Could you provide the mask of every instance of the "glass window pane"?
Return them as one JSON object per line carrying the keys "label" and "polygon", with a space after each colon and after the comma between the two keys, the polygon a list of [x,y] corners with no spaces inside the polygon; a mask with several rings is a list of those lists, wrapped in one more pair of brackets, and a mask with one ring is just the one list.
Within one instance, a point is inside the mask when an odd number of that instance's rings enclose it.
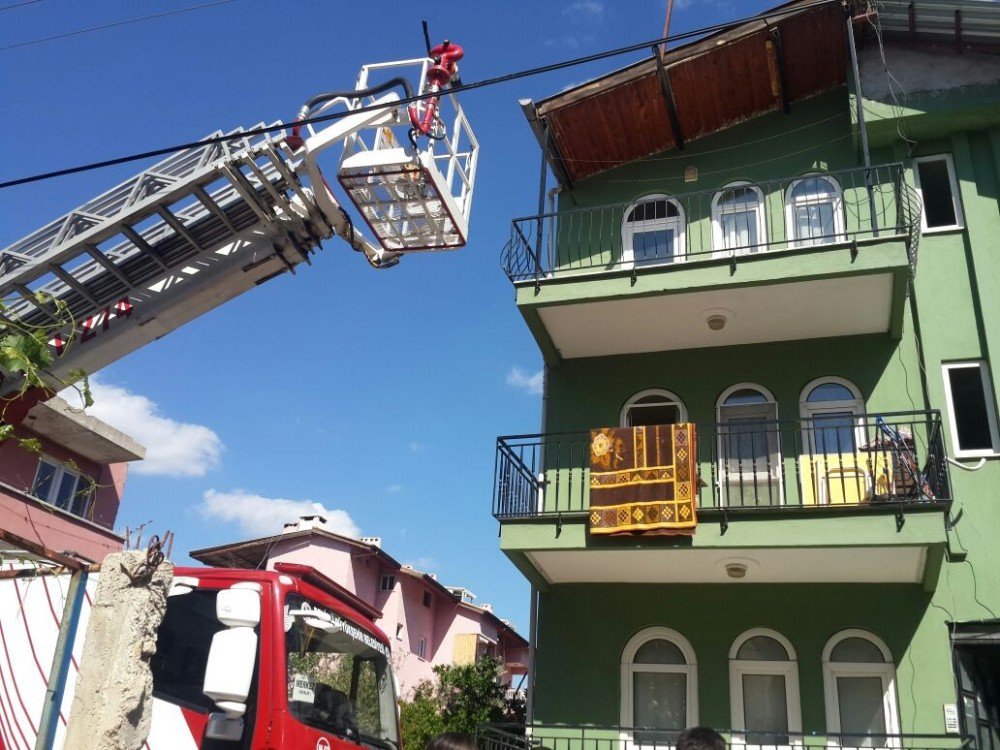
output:
{"label": "glass window pane", "polygon": [[832,203],[827,202],[807,205],[799,205],[795,207],[795,235],[797,239],[819,238],[823,239],[828,238],[833,239],[835,232],[833,207]]}
{"label": "glass window pane", "polygon": [[77,476],[69,472],[65,472],[61,477],[53,504],[65,510],[69,510],[72,503],[77,481]]}
{"label": "glass window pane", "polygon": [[769,661],[788,661],[789,657],[785,647],[776,639],[766,636],[755,636],[748,639],[742,644],[737,653],[737,659],[742,660]]}
{"label": "glass window pane", "polygon": [[673,228],[644,231],[635,231],[632,235],[632,246],[634,259],[638,261],[647,260],[668,260],[673,258],[675,254],[676,234]]}
{"label": "glass window pane", "polygon": [[979,365],[966,367],[952,367],[947,370],[954,411],[953,417],[958,435],[959,450],[989,450],[993,448],[986,397],[983,385],[982,371]]}
{"label": "glass window pane", "polygon": [[739,728],[761,732],[747,738],[748,742],[768,744],[788,744],[788,735],[780,733],[789,729],[788,720],[786,686],[784,675],[760,675],[744,674],[742,681],[744,712],[744,726]]}
{"label": "glass window pane", "polygon": [[45,460],[40,460],[37,474],[32,492],[33,495],[43,500],[49,501],[53,488],[52,486],[54,477],[57,471],[57,467]]}
{"label": "glass window pane", "polygon": [[679,408],[674,404],[661,404],[663,405],[637,406],[633,405],[628,410],[626,416],[626,427],[650,425],[656,425],[675,424],[680,422],[680,415]]}
{"label": "glass window pane", "polygon": [[821,176],[811,176],[803,179],[796,183],[792,191],[792,197],[807,200],[835,196],[837,192],[829,179]]}
{"label": "glass window pane", "polygon": [[852,412],[834,412],[816,415],[806,428],[812,431],[816,453],[853,453],[856,449],[855,421]]}
{"label": "glass window pane", "polygon": [[751,389],[741,389],[729,395],[725,400],[724,405],[737,405],[759,403],[766,403],[767,399],[765,395],[759,391]]}
{"label": "glass window pane", "polygon": [[206,666],[213,636],[225,627],[216,617],[216,591],[197,589],[182,596],[173,596],[168,599],[164,619],[159,628],[155,653],[150,664],[152,675],[154,697],[184,706],[203,714],[217,710],[213,701],[204,694],[203,689]]}
{"label": "glass window pane", "polygon": [[831,651],[830,661],[835,662],[860,663],[885,663],[884,657],[878,646],[866,639],[858,637],[849,637],[840,641]]}
{"label": "glass window pane", "polygon": [[917,167],[926,223],[929,228],[951,226],[957,224],[951,181],[949,177],[947,161],[943,158],[929,161],[917,162]]}
{"label": "glass window pane", "polygon": [[843,735],[859,734],[855,736],[842,736],[841,745],[845,747],[886,747],[888,738],[869,735],[885,735],[887,731],[881,678],[876,676],[869,677],[838,677],[836,681],[839,707],[841,731]]}
{"label": "glass window pane", "polygon": [[671,642],[663,639],[655,639],[646,642],[639,648],[633,661],[637,664],[664,664],[685,665],[686,661],[683,654],[678,646]]}
{"label": "glass window pane", "polygon": [[812,389],[807,397],[807,401],[811,402],[826,401],[835,401],[854,400],[855,396],[850,389],[842,384],[833,382],[827,382],[819,385]]}
{"label": "glass window pane", "polygon": [[672,730],[682,730],[686,727],[687,717],[686,695],[687,687],[687,675],[679,673],[653,673],[636,671],[633,676],[634,726]]}

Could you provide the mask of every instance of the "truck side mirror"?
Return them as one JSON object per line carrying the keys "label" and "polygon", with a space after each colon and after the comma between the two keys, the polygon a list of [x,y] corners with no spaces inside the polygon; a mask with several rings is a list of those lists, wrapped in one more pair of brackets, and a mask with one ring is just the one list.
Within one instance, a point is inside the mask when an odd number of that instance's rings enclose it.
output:
{"label": "truck side mirror", "polygon": [[221,713],[212,713],[205,731],[207,737],[224,740],[238,740],[242,736],[244,712],[254,673],[258,641],[254,628],[260,623],[261,598],[259,589],[253,584],[246,586],[237,583],[233,588],[220,591],[217,596],[216,615],[219,621],[228,627],[214,634],[208,656],[202,692],[214,701]]}

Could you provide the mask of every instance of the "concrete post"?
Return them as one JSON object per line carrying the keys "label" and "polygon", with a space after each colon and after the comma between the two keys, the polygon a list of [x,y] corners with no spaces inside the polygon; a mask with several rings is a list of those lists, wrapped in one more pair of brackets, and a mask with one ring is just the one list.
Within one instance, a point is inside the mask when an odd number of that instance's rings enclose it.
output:
{"label": "concrete post", "polygon": [[147,560],[145,551],[130,551],[108,555],[103,562],[87,630],[77,683],[68,723],[64,750],[140,750],[148,735],[151,721],[152,677],[149,664],[156,647],[157,632],[165,614],[167,595],[173,576],[173,564],[165,561],[151,574],[143,574],[139,566]]}

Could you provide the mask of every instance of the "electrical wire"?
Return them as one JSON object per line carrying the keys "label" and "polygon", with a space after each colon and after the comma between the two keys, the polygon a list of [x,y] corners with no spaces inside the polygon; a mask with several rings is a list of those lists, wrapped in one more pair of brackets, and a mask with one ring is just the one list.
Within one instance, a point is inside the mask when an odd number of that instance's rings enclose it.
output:
{"label": "electrical wire", "polygon": [[[836,4],[840,0],[814,0],[813,2],[760,14],[738,20],[696,29],[664,38],[655,39],[593,54],[501,75],[470,83],[464,83],[446,89],[449,95],[502,84],[644,50],[650,50],[657,45],[720,32],[757,20],[770,20],[812,8]],[[179,144],[0,182],[1,189],[119,165],[201,146],[241,139],[284,130],[291,125],[281,124],[255,128],[238,133],[227,134]],[[335,112],[301,120],[298,124],[303,126],[334,121],[351,115],[383,109],[385,105],[368,105],[347,111]],[[398,100],[392,106],[401,106],[440,96],[440,92],[427,92]],[[208,5],[217,5],[234,0],[219,0]]]}
{"label": "electrical wire", "polygon": [[[166,12],[128,19],[98,26],[90,27],[43,38],[17,43],[0,48],[0,52],[36,45],[64,38],[76,36],[116,27],[185,13],[230,3],[236,0],[216,0],[212,2]],[[0,9],[5,10],[20,6],[13,5]],[[39,2],[42,0],[31,0],[31,2]],[[26,2],[21,5],[31,4]]]}
{"label": "electrical wire", "polygon": [[40,3],[43,0],[24,0],[24,1],[0,7],[0,12],[15,9],[29,5]]}

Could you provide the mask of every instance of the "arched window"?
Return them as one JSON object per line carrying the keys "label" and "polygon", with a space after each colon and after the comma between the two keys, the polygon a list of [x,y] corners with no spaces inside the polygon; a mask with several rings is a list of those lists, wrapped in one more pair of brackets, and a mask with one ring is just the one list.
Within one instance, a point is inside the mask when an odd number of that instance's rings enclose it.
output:
{"label": "arched window", "polygon": [[827,643],[822,655],[828,732],[839,734],[841,747],[895,747],[899,744],[895,738],[885,736],[899,733],[895,679],[895,672],[890,651],[881,640],[867,631],[852,629],[836,633]]}
{"label": "arched window", "polygon": [[803,247],[841,241],[844,235],[844,221],[841,189],[837,182],[831,177],[823,175],[811,175],[791,183],[786,195],[786,213],[790,245],[794,247]]}
{"label": "arched window", "polygon": [[737,182],[728,185],[715,195],[712,203],[714,248],[716,252],[727,251],[739,254],[756,252],[765,248],[767,239],[764,212],[764,199],[762,191],[758,187],[746,182]]}
{"label": "arched window", "polygon": [[803,390],[800,397],[800,413],[804,423],[806,442],[813,454],[853,454],[864,440],[863,427],[859,421],[865,410],[863,398],[855,385],[846,379],[834,377],[823,377],[811,381]]}
{"label": "arched window", "polygon": [[760,628],[746,631],[734,641],[729,653],[730,667],[731,718],[733,730],[746,730],[743,742],[755,745],[787,746],[793,743],[789,733],[801,732],[801,712],[797,663],[794,649],[788,640],[773,630]]}
{"label": "arched window", "polygon": [[694,652],[687,640],[674,630],[663,627],[650,627],[639,632],[627,643],[622,653],[621,672],[621,726],[636,727],[632,740],[639,745],[665,744],[676,739],[676,733],[698,723],[697,698],[697,666]]}
{"label": "arched window", "polygon": [[769,390],[754,384],[745,383],[732,386],[724,391],[717,402],[718,422],[718,439],[721,504],[731,507],[781,504],[781,465],[776,401]]}
{"label": "arched window", "polygon": [[683,209],[679,202],[664,195],[652,195],[641,198],[626,210],[622,226],[623,262],[637,265],[673,262],[684,259],[685,251],[685,219]]}
{"label": "arched window", "polygon": [[660,389],[648,389],[634,395],[626,402],[621,411],[620,418],[620,426],[627,427],[650,425],[679,424],[687,421],[687,414],[685,406],[676,395],[668,391]]}

